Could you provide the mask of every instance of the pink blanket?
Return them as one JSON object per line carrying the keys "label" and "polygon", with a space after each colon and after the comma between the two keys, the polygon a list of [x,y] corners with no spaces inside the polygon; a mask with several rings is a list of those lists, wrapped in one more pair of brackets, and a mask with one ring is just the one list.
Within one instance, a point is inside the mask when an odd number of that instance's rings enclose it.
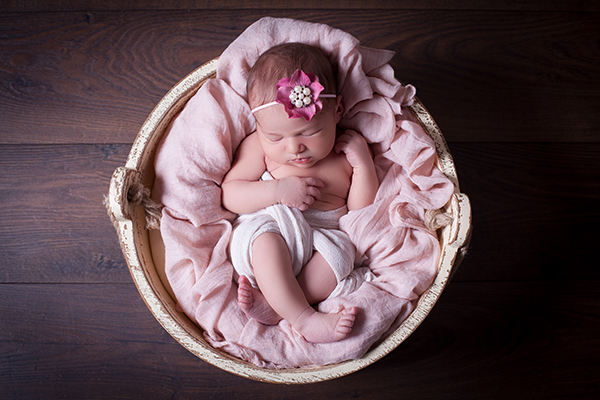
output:
{"label": "pink blanket", "polygon": [[[264,18],[253,24],[226,49],[219,60],[217,77],[208,81],[188,103],[161,142],[155,161],[156,179],[154,189],[164,206],[160,230],[166,247],[166,273],[181,309],[204,329],[206,340],[215,347],[262,367],[279,368],[329,364],[360,357],[373,345],[393,329],[411,312],[419,296],[430,284],[435,274],[440,251],[437,237],[423,225],[424,210],[442,207],[454,191],[453,184],[434,167],[436,155],[434,144],[403,106],[410,105],[415,92],[413,86],[402,86],[394,77],[394,72],[388,64],[393,52],[362,47],[352,35],[325,25],[286,19]],[[247,73],[258,56],[274,44],[299,41],[319,46],[338,68],[338,83],[346,112],[340,125],[361,132],[372,145],[381,186],[374,204],[364,209],[351,212],[341,219],[340,224],[357,246],[357,259],[369,266],[377,278],[350,295],[327,300],[319,305],[319,310],[329,312],[347,305],[357,306],[359,310],[355,327],[350,337],[339,342],[324,344],[309,344],[284,321],[275,326],[266,326],[247,318],[237,305],[233,268],[227,256],[227,246],[235,216],[222,208],[220,183],[230,166],[237,147],[244,137],[254,130],[255,122],[247,103],[245,89]]]}

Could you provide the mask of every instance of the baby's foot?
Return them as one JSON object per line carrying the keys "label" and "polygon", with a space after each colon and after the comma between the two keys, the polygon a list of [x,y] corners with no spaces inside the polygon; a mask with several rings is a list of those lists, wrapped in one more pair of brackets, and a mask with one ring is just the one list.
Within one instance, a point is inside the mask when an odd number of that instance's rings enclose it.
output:
{"label": "baby's foot", "polygon": [[356,307],[345,309],[338,313],[325,314],[315,311],[312,307],[308,307],[296,320],[292,325],[308,342],[315,343],[325,343],[339,341],[349,336],[355,321],[355,317],[357,312]]}
{"label": "baby's foot", "polygon": [[282,319],[271,307],[260,291],[252,286],[248,278],[242,275],[238,281],[238,304],[245,314],[254,319],[266,325],[275,325]]}

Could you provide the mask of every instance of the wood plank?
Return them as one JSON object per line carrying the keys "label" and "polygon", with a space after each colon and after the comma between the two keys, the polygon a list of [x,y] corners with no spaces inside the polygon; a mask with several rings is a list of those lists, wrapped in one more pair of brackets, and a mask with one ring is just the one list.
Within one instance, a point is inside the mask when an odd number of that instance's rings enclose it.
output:
{"label": "wood plank", "polygon": [[599,144],[550,144],[546,143],[518,144],[501,143],[489,144],[455,143],[450,146],[457,169],[462,192],[469,195],[472,203],[473,221],[472,238],[468,255],[455,276],[457,280],[600,280],[600,275],[594,253],[600,238],[597,227],[600,222],[600,212],[597,206],[600,202],[600,165],[597,161],[597,155],[600,150]]}
{"label": "wood plank", "polygon": [[[473,208],[473,236],[468,256],[458,270],[455,280],[600,280],[600,273],[594,261],[596,244],[600,242],[600,212],[597,207],[600,202],[600,166],[596,160],[600,144],[500,144],[452,143],[451,148],[457,168],[462,191],[470,197]],[[25,283],[109,283],[130,282],[129,274],[114,231],[102,202],[107,191],[110,177],[116,167],[124,166],[129,145],[16,146],[0,146],[0,190],[4,211],[0,216],[0,282]]]}
{"label": "wood plank", "polygon": [[[0,284],[0,291],[3,299],[13,299],[0,305],[2,343],[51,344],[88,345],[108,345],[112,343],[141,342],[169,342],[172,338],[158,323],[147,308],[132,281],[122,284]],[[41,329],[31,329],[37,326]]]}
{"label": "wood plank", "polygon": [[6,123],[0,131],[1,143],[132,143],[143,122],[156,104],[169,89],[193,69],[218,56],[234,37],[234,33],[225,34],[205,18],[200,25],[186,14],[159,13],[147,14],[121,12],[100,14],[76,13],[26,14],[22,15],[4,14],[0,20],[1,34],[4,39],[0,45],[0,52],[3,56],[0,78],[3,82],[0,99],[0,109]]}
{"label": "wood plank", "polygon": [[108,193],[109,180],[114,169],[124,165],[130,145],[98,145],[71,146],[21,146],[11,145],[0,146],[0,195],[3,211],[0,215],[0,282],[132,282],[121,251],[116,233],[103,204],[104,195]]}
{"label": "wood plank", "polygon": [[411,24],[407,34],[398,30],[394,36],[399,39],[390,47],[398,52],[396,58],[401,60],[399,66],[393,65],[400,78],[417,86],[419,96],[438,123],[449,142],[599,142],[600,133],[595,117],[588,117],[600,108],[600,98],[597,94],[600,87],[600,50],[595,44],[599,38],[600,14],[581,15],[556,13],[439,13],[426,13],[430,18],[424,26]]}
{"label": "wood plank", "polygon": [[[0,12],[34,12],[102,10],[106,11],[125,10],[203,10],[226,9],[234,10],[255,9],[282,9],[286,10],[305,9],[329,9],[333,8],[331,3],[315,0],[306,0],[300,3],[283,0],[255,0],[251,1],[243,0],[212,1],[200,0],[130,0],[126,1],[112,0],[56,0],[51,3],[36,1],[4,0],[0,5]],[[418,2],[403,0],[336,0],[335,9],[402,9],[486,10],[509,11],[513,10],[530,11],[600,11],[598,3],[592,0],[572,2],[567,2],[559,0],[530,0],[515,2],[503,2],[480,0],[422,0]]]}
{"label": "wood plank", "polygon": [[267,385],[231,375],[198,359],[165,334],[137,296],[133,285],[0,285],[1,296],[12,301],[0,303],[0,389],[5,399],[42,398],[212,398],[216,399],[249,398],[273,399],[340,398],[381,399],[399,398],[422,399],[468,399],[593,398],[598,390],[600,320],[599,286],[597,282],[543,283],[456,283],[452,282],[421,326],[402,344],[388,356],[365,369],[343,378],[317,384],[301,386]]}
{"label": "wood plank", "polygon": [[[435,118],[449,142],[533,142],[600,142],[600,96],[600,53],[597,44],[600,13],[556,13],[363,10],[359,13],[346,10],[274,10],[270,15],[277,17],[290,17],[329,24],[355,35],[363,45],[397,51],[391,63],[400,79],[417,87],[419,97]],[[0,143],[131,143],[144,120],[163,95],[183,77],[202,64],[218,56],[250,24],[264,15],[264,10],[251,9],[241,13],[220,10],[125,12],[86,12],[15,14],[0,14],[0,111],[4,122],[0,129]]]}

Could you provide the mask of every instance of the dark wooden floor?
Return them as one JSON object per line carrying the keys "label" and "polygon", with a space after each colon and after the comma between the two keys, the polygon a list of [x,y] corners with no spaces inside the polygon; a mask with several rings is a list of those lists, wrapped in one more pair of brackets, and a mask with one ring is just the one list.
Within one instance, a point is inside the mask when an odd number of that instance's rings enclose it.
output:
{"label": "dark wooden floor", "polygon": [[[600,160],[600,3],[591,1],[453,1],[341,1],[335,10],[326,2],[233,1],[228,3],[197,1],[88,1],[26,2],[10,0],[0,4],[0,338],[0,399],[238,399],[547,399],[593,399],[600,393]],[[255,382],[223,372],[190,354],[165,332],[148,311],[131,280],[114,231],[102,204],[113,169],[123,165],[139,127],[162,96],[185,75],[218,55],[251,23],[265,15],[292,17],[329,24],[354,34],[366,46],[396,50],[392,63],[400,80],[417,86],[418,95],[439,124],[454,156],[462,191],[470,196],[473,207],[473,236],[469,253],[431,314],[409,339],[380,362],[347,377],[307,386],[282,386]]]}

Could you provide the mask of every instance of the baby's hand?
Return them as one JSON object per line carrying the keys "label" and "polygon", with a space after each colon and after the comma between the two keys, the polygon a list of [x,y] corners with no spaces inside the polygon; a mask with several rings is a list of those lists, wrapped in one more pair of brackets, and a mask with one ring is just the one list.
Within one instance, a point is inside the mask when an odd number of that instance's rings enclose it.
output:
{"label": "baby's hand", "polygon": [[280,202],[278,203],[297,208],[303,211],[307,209],[314,203],[315,199],[319,199],[321,195],[319,188],[324,187],[324,183],[318,179],[310,177],[289,176],[277,180],[277,184],[276,195]]}
{"label": "baby's hand", "polygon": [[337,153],[344,152],[348,161],[354,170],[362,166],[371,164],[372,160],[371,151],[365,138],[360,134],[352,130],[346,130],[337,140],[335,150]]}

